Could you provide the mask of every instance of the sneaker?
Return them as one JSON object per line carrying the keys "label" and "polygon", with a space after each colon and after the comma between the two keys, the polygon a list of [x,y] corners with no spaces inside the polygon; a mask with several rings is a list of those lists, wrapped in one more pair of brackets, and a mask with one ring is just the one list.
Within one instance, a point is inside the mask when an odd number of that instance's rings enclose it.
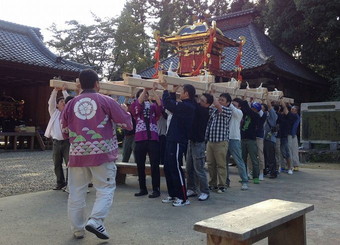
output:
{"label": "sneaker", "polygon": [[192,190],[188,189],[187,192],[187,197],[192,197],[197,196],[197,193]]}
{"label": "sneaker", "polygon": [[89,219],[85,227],[86,230],[96,235],[98,238],[103,239],[109,239],[109,236],[105,229],[104,225],[102,225],[98,224],[95,220],[91,219]]}
{"label": "sneaker", "polygon": [[184,201],[181,199],[176,199],[176,201],[175,201],[171,204],[175,207],[179,207],[187,205],[191,204],[189,203],[191,202],[187,199],[186,201]]}
{"label": "sneaker", "polygon": [[260,184],[259,178],[254,178],[253,181],[254,184]]}
{"label": "sneaker", "polygon": [[289,175],[292,175],[293,174],[293,170],[291,169],[289,169],[288,172]]}
{"label": "sneaker", "polygon": [[299,167],[297,166],[296,165],[293,169],[293,171],[299,171]]}
{"label": "sneaker", "polygon": [[75,231],[73,234],[76,239],[80,239],[84,238],[85,234],[85,231],[83,230],[78,230],[80,231]]}
{"label": "sneaker", "polygon": [[225,188],[223,187],[219,187],[217,191],[217,193],[221,194],[225,192]]}
{"label": "sneaker", "polygon": [[199,201],[204,201],[208,199],[209,198],[209,194],[203,193],[201,193],[198,198]]}
{"label": "sneaker", "polygon": [[162,200],[162,203],[172,203],[176,201],[176,198],[175,197],[171,197],[170,196],[166,197],[166,198]]}
{"label": "sneaker", "polygon": [[215,192],[217,192],[218,188],[218,187],[209,186],[209,190]]}
{"label": "sneaker", "polygon": [[148,194],[148,191],[146,190],[140,190],[140,192],[134,194],[134,196],[139,197],[139,196],[143,196]]}
{"label": "sneaker", "polygon": [[158,191],[153,191],[152,194],[151,194],[147,197],[152,198],[156,198],[160,196],[160,192]]}
{"label": "sneaker", "polygon": [[247,183],[243,183],[241,187],[241,190],[248,190],[248,186]]}
{"label": "sneaker", "polygon": [[270,179],[274,179],[277,178],[277,175],[270,175],[269,177]]}
{"label": "sneaker", "polygon": [[69,189],[67,185],[63,190],[65,192],[69,194]]}
{"label": "sneaker", "polygon": [[249,172],[248,175],[248,179],[251,180],[253,179],[252,172]]}
{"label": "sneaker", "polygon": [[262,174],[259,175],[259,180],[262,181],[264,180],[264,175]]}
{"label": "sneaker", "polygon": [[54,187],[53,190],[62,190],[66,185],[66,183],[62,183],[64,184],[60,184]]}

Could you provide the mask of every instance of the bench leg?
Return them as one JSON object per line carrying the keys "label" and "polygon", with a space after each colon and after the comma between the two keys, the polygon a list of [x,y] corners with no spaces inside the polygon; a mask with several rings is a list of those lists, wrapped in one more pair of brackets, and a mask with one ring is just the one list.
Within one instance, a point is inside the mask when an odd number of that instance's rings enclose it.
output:
{"label": "bench leg", "polygon": [[30,145],[30,150],[34,150],[34,137],[36,136],[31,136]]}
{"label": "bench leg", "polygon": [[247,245],[252,244],[251,242],[247,241],[239,241],[232,239],[224,237],[222,237],[214,235],[207,234],[207,245]]}
{"label": "bench leg", "polygon": [[273,230],[273,231],[268,237],[268,244],[271,245],[287,245],[291,244],[298,245],[306,245],[306,228],[305,215],[303,215],[299,217],[281,225]]}
{"label": "bench leg", "polygon": [[14,136],[14,141],[13,142],[14,148],[13,148],[15,152],[17,149],[17,136]]}
{"label": "bench leg", "polygon": [[118,172],[117,171],[116,178],[116,184],[125,184],[126,182],[126,174],[122,174]]}

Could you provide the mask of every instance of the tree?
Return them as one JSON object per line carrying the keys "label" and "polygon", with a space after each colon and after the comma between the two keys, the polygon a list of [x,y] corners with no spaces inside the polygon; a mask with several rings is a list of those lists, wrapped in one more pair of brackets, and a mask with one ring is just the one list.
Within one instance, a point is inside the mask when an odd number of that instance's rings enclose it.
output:
{"label": "tree", "polygon": [[298,52],[300,47],[302,35],[302,29],[301,24],[303,20],[303,17],[301,12],[297,10],[294,0],[270,0],[268,3],[268,10],[264,17],[265,21],[265,27],[267,28],[269,36],[271,40],[282,48],[287,52],[291,54]]}
{"label": "tree", "polygon": [[103,20],[94,15],[93,16],[95,24],[87,26],[82,24],[75,20],[66,21],[68,28],[59,30],[55,24],[54,24],[48,29],[53,32],[53,39],[47,43],[51,47],[55,48],[59,53],[60,56],[77,62],[83,64],[91,66],[100,74],[106,75],[110,73],[109,69],[111,61],[110,59],[114,41],[115,26],[114,19]]}
{"label": "tree", "polygon": [[115,42],[112,54],[114,62],[112,65],[112,70],[114,70],[110,77],[111,80],[120,80],[123,72],[132,72],[133,68],[136,68],[137,72],[146,68],[152,64],[151,59],[151,54],[149,44],[150,39],[145,32],[146,20],[146,1],[131,0],[126,3],[120,16],[117,20],[117,29],[115,35]]}
{"label": "tree", "polygon": [[213,0],[209,6],[209,12],[214,16],[219,16],[223,15],[227,13],[229,8],[229,1]]}
{"label": "tree", "polygon": [[[209,14],[208,4],[208,0],[190,0],[186,1],[182,0],[149,0],[148,3],[150,4],[149,15],[153,21],[151,28],[159,31],[161,36],[165,36],[173,34],[173,32],[177,32],[182,26],[186,25],[193,24],[193,17],[202,14]],[[165,58],[174,53],[174,48],[169,46],[165,44],[161,44],[161,50],[160,52],[161,58]]]}
{"label": "tree", "polygon": [[248,0],[233,0],[230,6],[230,10],[229,11],[227,11],[231,13],[240,11],[252,8],[255,6],[253,3]]}
{"label": "tree", "polygon": [[264,15],[265,21],[265,25],[268,29],[269,36],[275,43],[288,52],[295,55],[302,63],[310,68],[317,73],[330,81],[332,94],[331,99],[340,99],[340,64],[339,60],[340,48],[340,40],[339,36],[340,30],[340,2],[337,0],[330,0],[326,1],[318,0],[270,0],[268,4],[268,10]]}

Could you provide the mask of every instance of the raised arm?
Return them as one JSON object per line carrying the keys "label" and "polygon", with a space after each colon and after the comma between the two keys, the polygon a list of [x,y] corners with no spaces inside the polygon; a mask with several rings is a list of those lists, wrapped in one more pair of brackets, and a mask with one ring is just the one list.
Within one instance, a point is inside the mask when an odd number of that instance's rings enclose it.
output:
{"label": "raised arm", "polygon": [[57,106],[56,100],[57,98],[57,94],[60,89],[61,88],[54,88],[52,92],[51,93],[50,97],[48,101],[48,110],[51,117],[53,113],[57,110],[56,106]]}

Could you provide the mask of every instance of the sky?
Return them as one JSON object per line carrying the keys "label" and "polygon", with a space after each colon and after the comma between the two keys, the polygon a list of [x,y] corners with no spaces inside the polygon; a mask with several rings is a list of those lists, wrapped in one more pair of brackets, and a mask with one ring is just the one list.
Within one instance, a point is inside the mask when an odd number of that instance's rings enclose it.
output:
{"label": "sky", "polygon": [[124,6],[125,0],[58,0],[54,1],[48,0],[0,0],[0,19],[3,20],[33,27],[40,28],[45,42],[51,38],[51,34],[47,29],[55,22],[59,30],[65,26],[65,21],[76,20],[82,24],[92,24],[93,19],[91,13],[92,12],[99,17],[103,18],[108,17],[118,17]]}

